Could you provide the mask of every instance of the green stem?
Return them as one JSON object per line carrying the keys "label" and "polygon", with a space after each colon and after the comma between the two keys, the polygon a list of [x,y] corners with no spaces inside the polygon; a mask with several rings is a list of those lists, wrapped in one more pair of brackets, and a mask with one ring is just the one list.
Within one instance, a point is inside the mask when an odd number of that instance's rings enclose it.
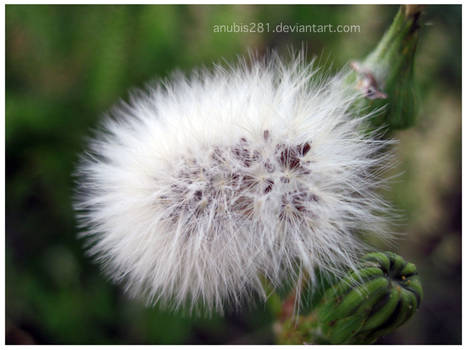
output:
{"label": "green stem", "polygon": [[361,62],[352,62],[351,65],[354,70],[347,82],[355,86],[363,92],[363,98],[356,106],[367,112],[383,107],[384,112],[373,119],[373,125],[377,127],[384,125],[391,130],[406,128],[413,125],[416,117],[416,96],[413,79],[415,54],[419,36],[419,20],[422,6],[406,5],[400,8],[391,25],[373,51]]}

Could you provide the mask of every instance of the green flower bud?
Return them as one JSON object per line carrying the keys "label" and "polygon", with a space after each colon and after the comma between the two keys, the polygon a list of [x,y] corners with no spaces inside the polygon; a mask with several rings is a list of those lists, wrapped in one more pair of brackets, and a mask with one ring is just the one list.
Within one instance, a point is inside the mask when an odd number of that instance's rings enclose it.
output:
{"label": "green flower bud", "polygon": [[403,324],[414,315],[423,297],[422,287],[414,264],[408,263],[401,257],[391,252],[371,253],[364,256],[358,269],[350,273],[336,285],[328,289],[316,309],[317,330],[315,333],[318,337],[318,343],[345,344],[369,344],[375,342],[379,337],[389,333]]}
{"label": "green flower bud", "polygon": [[375,126],[386,125],[392,130],[406,128],[414,125],[416,114],[416,93],[414,87],[414,61],[419,29],[418,21],[422,6],[406,5],[401,7],[392,24],[375,49],[361,62],[352,62],[351,66],[354,71],[348,80],[364,93],[364,97],[357,106],[366,110],[372,110],[384,107],[382,113],[378,113],[372,121]]}

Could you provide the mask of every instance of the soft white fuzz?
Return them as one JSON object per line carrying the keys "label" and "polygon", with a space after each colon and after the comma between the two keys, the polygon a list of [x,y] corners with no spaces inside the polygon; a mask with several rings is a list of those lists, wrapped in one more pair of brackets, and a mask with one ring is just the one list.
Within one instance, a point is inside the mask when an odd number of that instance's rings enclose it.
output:
{"label": "soft white fuzz", "polygon": [[224,311],[226,305],[236,305],[254,295],[266,297],[262,284],[263,277],[274,286],[279,286],[287,279],[296,281],[306,274],[313,284],[316,268],[337,275],[355,262],[364,245],[360,237],[363,232],[369,232],[377,238],[389,238],[384,228],[386,205],[375,192],[382,184],[376,172],[390,164],[382,149],[388,144],[365,132],[366,117],[354,115],[349,108],[358,96],[342,84],[343,75],[332,78],[320,76],[298,56],[286,64],[274,55],[266,61],[241,61],[234,67],[196,71],[188,78],[181,74],[175,75],[167,83],[150,85],[146,90],[133,93],[129,103],[121,103],[110,111],[102,129],[90,143],[89,150],[83,157],[77,171],[79,184],[75,204],[91,254],[101,261],[111,279],[123,283],[131,296],[142,296],[151,304],[158,302],[173,307],[203,305],[206,310]]}

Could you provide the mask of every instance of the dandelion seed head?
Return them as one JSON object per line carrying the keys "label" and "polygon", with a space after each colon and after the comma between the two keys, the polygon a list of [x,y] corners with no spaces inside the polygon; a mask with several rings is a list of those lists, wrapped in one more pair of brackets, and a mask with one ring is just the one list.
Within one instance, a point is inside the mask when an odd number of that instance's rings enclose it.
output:
{"label": "dandelion seed head", "polygon": [[331,274],[339,274],[356,262],[359,254],[366,246],[359,235],[363,230],[380,239],[391,238],[386,228],[385,214],[390,209],[377,193],[384,184],[377,169],[390,167],[389,157],[382,152],[388,143],[365,131],[366,116],[357,115],[351,107],[358,94],[342,86],[342,73],[333,78],[324,76],[299,56],[286,63],[273,54],[268,61],[257,60],[248,64],[243,59],[235,66],[199,70],[187,77],[179,73],[164,83],[153,83],[144,90],[133,91],[129,103],[122,102],[111,110],[83,156],[76,172],[78,184],[75,205],[90,254],[96,257],[113,280],[123,284],[130,295],[144,298],[149,304],[160,303],[174,308],[201,305],[207,310],[221,312],[228,306],[237,306],[255,296],[267,297],[262,282],[263,277],[278,288],[286,278],[298,281],[305,273],[313,281],[316,268]]}

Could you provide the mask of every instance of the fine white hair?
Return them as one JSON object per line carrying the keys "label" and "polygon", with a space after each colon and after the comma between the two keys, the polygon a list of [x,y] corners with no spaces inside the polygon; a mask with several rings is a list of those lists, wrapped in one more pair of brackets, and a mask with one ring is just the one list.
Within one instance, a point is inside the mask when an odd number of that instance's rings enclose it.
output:
{"label": "fine white hair", "polygon": [[362,115],[355,107],[359,92],[344,85],[345,73],[331,77],[321,74],[299,54],[285,61],[272,53],[267,59],[240,60],[236,65],[200,69],[187,76],[178,72],[162,83],[153,82],[143,90],[132,91],[129,102],[121,102],[110,111],[82,156],[75,175],[78,183],[74,204],[90,253],[102,264],[108,276],[122,284],[131,296],[145,298],[149,305],[157,303],[174,308],[187,307],[219,312],[257,296],[267,297],[263,282],[279,288],[287,281],[299,282],[304,275],[313,287],[317,270],[338,276],[354,265],[367,246],[361,236],[386,240],[392,238],[386,227],[389,205],[377,194],[384,183],[380,172],[392,165],[386,149],[389,143],[367,129],[368,115]]}

